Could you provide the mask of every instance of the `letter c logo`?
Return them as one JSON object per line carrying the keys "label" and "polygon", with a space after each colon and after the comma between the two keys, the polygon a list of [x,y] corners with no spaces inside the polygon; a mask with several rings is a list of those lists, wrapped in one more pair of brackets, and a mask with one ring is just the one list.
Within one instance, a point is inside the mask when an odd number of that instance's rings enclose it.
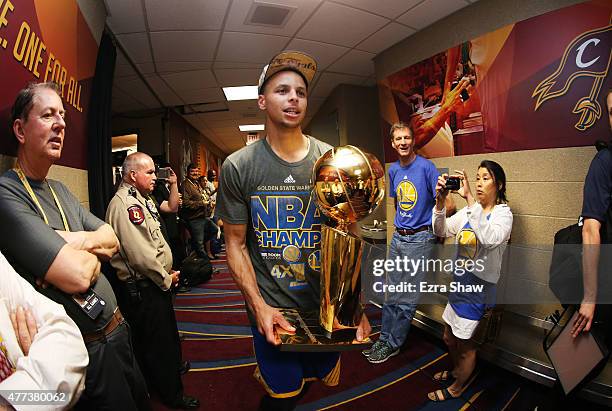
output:
{"label": "letter c logo", "polygon": [[582,69],[586,68],[592,65],[600,58],[599,56],[592,60],[588,62],[584,63],[582,60],[582,56],[587,46],[592,43],[596,46],[601,40],[594,38],[586,41],[580,45],[577,49],[576,61],[576,66]]}

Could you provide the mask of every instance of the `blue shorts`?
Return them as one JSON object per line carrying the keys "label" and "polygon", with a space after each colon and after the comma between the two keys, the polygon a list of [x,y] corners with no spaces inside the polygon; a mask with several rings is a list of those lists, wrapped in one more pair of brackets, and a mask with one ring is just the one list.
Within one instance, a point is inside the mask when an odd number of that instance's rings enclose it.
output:
{"label": "blue shorts", "polygon": [[271,397],[278,398],[286,398],[298,395],[301,391],[305,382],[320,379],[325,385],[332,386],[338,385],[340,372],[340,353],[336,352],[326,353],[309,353],[281,352],[278,347],[268,343],[264,336],[258,332],[257,328],[252,327],[254,349],[258,365],[254,373],[255,378],[260,382]]}

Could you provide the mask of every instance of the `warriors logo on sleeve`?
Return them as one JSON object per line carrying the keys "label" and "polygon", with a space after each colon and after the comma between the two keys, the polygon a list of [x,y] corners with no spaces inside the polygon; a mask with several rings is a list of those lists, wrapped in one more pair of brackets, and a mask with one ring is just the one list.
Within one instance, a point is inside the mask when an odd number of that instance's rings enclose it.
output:
{"label": "warriors logo on sleeve", "polygon": [[142,208],[138,205],[135,205],[131,206],[127,209],[129,216],[130,221],[135,225],[140,225],[144,222],[145,218],[144,212]]}

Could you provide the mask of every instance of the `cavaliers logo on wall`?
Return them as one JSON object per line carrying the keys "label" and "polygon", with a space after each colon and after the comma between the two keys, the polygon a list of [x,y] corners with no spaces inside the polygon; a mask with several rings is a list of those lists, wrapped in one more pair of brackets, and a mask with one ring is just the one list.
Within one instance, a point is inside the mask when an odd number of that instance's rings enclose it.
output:
{"label": "cavaliers logo on wall", "polygon": [[532,95],[536,100],[534,111],[547,101],[565,95],[575,80],[581,77],[592,77],[592,87],[588,90],[589,94],[579,99],[571,112],[580,116],[575,128],[583,132],[593,126],[602,115],[602,108],[597,99],[609,69],[611,57],[612,31],[612,24],[608,26],[583,33],[575,38],[567,47],[557,69],[537,86]]}

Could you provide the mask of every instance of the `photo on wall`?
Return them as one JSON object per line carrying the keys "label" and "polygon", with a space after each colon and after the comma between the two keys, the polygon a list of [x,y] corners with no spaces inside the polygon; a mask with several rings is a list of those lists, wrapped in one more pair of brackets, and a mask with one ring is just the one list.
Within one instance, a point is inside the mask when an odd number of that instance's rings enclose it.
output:
{"label": "photo on wall", "polygon": [[394,73],[379,81],[379,96],[386,163],[396,160],[387,135],[390,127],[397,120],[410,124],[414,132],[416,150],[423,156],[432,158],[496,152],[592,145],[596,140],[604,138],[608,133],[604,98],[612,83],[609,75],[612,43],[612,3],[596,0],[565,8],[509,25],[458,45]]}

